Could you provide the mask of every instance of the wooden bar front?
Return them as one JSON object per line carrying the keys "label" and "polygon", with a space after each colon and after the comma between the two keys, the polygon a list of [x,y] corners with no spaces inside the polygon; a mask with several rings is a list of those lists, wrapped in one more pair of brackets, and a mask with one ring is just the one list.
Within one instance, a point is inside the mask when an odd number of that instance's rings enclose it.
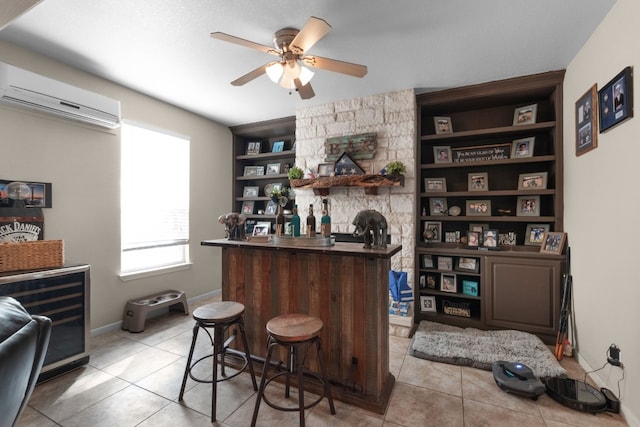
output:
{"label": "wooden bar front", "polygon": [[[201,245],[222,247],[222,299],[240,302],[245,305],[245,327],[251,351],[258,359],[266,353],[266,322],[274,317],[286,313],[303,313],[318,317],[323,321],[322,340],[323,354],[332,386],[333,397],[353,405],[381,413],[385,412],[395,379],[389,371],[388,271],[391,267],[391,257],[402,249],[400,245],[391,245],[385,250],[364,250],[361,243],[338,243],[329,247],[299,247],[220,239],[202,241]],[[318,371],[313,354],[310,369]]]}

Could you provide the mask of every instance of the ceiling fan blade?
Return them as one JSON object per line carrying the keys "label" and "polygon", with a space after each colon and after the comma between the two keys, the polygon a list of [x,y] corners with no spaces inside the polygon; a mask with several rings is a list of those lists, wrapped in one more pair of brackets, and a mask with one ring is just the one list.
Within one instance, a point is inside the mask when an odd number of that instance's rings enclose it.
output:
{"label": "ceiling fan blade", "polygon": [[219,32],[214,32],[210,34],[212,38],[236,44],[241,46],[246,47],[260,51],[269,54],[280,56],[281,52],[273,47],[256,43],[251,41],[234,36],[225,33]]}
{"label": "ceiling fan blade", "polygon": [[315,94],[311,86],[310,82],[303,86],[299,78],[295,78],[294,83],[296,87],[296,89],[299,93],[301,99],[309,99],[315,96]]}
{"label": "ceiling fan blade", "polygon": [[257,78],[266,73],[266,67],[272,63],[270,63],[263,65],[246,74],[231,82],[232,85],[237,86],[241,86]]}
{"label": "ceiling fan blade", "polygon": [[311,16],[289,45],[289,49],[296,54],[300,55],[307,51],[331,30],[331,26],[327,22],[322,19]]}
{"label": "ceiling fan blade", "polygon": [[353,63],[310,55],[302,57],[302,61],[308,66],[322,69],[349,75],[356,77],[364,77],[368,71],[366,66]]}

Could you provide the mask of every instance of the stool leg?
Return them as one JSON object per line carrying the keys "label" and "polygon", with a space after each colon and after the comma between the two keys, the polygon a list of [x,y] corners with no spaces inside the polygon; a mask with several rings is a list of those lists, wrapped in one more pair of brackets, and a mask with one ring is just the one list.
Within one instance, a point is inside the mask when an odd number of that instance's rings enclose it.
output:
{"label": "stool leg", "polygon": [[258,389],[256,381],[255,374],[252,361],[251,356],[249,349],[248,342],[245,332],[244,326],[242,317],[238,322],[239,327],[245,353],[253,385],[255,391],[259,390]]}
{"label": "stool leg", "polygon": [[268,341],[267,350],[267,354],[264,363],[260,384],[256,398],[256,403],[254,409],[251,425],[251,427],[255,427],[259,410],[260,405],[263,397],[266,384],[268,369],[271,363],[272,351],[275,344],[269,336]]}
{"label": "stool leg", "polygon": [[[212,349],[213,353],[213,365],[212,388],[212,399],[211,422],[216,422],[217,393],[218,361],[218,355],[223,353],[222,347],[224,344],[224,327],[217,325],[214,328],[214,336]],[[221,362],[222,375],[224,376],[224,361]]]}
{"label": "stool leg", "polygon": [[306,344],[299,345],[293,345],[293,356],[295,369],[297,374],[298,388],[299,412],[300,422],[300,426],[303,427],[305,426],[305,415],[304,388],[304,357],[301,357],[300,348],[306,346]]}
{"label": "stool leg", "polygon": [[287,349],[288,355],[287,353],[286,369],[287,373],[285,377],[285,397],[288,398],[290,397],[290,377],[292,372],[295,365],[295,354],[293,346],[288,346]]}
{"label": "stool leg", "polygon": [[332,397],[330,384],[329,383],[329,379],[325,365],[323,360],[321,348],[321,340],[319,336],[316,341],[317,354],[322,376],[324,381],[324,392],[329,402],[331,414],[335,415],[336,413]]}
{"label": "stool leg", "polygon": [[198,321],[196,322],[193,329],[193,336],[189,354],[186,365],[182,383],[181,388],[179,395],[179,401],[182,401],[186,385],[187,379],[191,369],[191,363],[196,343],[199,327]]}

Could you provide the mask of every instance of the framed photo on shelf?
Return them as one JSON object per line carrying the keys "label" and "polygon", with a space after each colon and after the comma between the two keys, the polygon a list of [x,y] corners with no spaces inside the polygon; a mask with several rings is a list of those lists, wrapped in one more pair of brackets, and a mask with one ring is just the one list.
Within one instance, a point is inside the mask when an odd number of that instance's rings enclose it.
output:
{"label": "framed photo on shelf", "polygon": [[265,209],[265,215],[275,215],[277,212],[277,203],[272,200],[269,200]]}
{"label": "framed photo on shelf", "polygon": [[442,222],[430,222],[425,222],[423,234],[425,241],[430,242],[442,242]]}
{"label": "framed photo on shelf", "polygon": [[456,270],[477,273],[479,272],[479,262],[478,258],[470,257],[458,257],[457,259]]}
{"label": "framed photo on shelf", "polygon": [[491,216],[491,200],[466,200],[466,216]]}
{"label": "framed photo on shelf", "polygon": [[539,172],[535,173],[520,174],[518,182],[518,190],[538,190],[547,188],[547,184],[548,172]]}
{"label": "framed photo on shelf", "polygon": [[433,192],[435,193],[446,192],[447,190],[446,178],[442,177],[436,178],[424,178],[424,188],[425,192]]}
{"label": "framed photo on shelf", "polygon": [[260,154],[261,150],[261,142],[257,141],[258,142],[249,142],[247,143],[246,154],[249,155],[253,155]]}
{"label": "framed photo on shelf", "polygon": [[433,258],[432,255],[424,254],[422,256],[422,268],[433,268],[434,266]]}
{"label": "framed photo on shelf", "polygon": [[420,298],[420,308],[421,312],[436,312],[436,303],[435,296],[427,296],[421,295]]}
{"label": "framed photo on shelf", "polygon": [[544,234],[549,232],[550,226],[549,224],[527,224],[525,235],[524,244],[525,245],[542,246]]}
{"label": "framed photo on shelf", "polygon": [[434,163],[452,163],[451,157],[452,159],[451,152],[451,147],[447,146],[433,146],[434,156]]}
{"label": "framed photo on shelf", "polygon": [[603,87],[598,93],[600,134],[633,116],[633,94],[632,69],[629,65]]}
{"label": "framed photo on shelf", "polygon": [[275,141],[274,143],[273,141],[272,152],[282,152],[284,149],[284,141]]}
{"label": "framed photo on shelf", "polygon": [[280,174],[280,167],[281,167],[280,163],[269,163],[271,164],[267,164],[266,176],[267,175],[275,175]]}
{"label": "framed photo on shelf", "polygon": [[517,216],[540,216],[540,196],[518,196],[517,201]]}
{"label": "framed photo on shelf", "polygon": [[436,134],[447,134],[453,132],[452,125],[450,117],[436,116],[434,119],[435,130]]}
{"label": "framed photo on shelf", "polygon": [[321,176],[331,176],[335,171],[335,163],[331,162],[327,163],[320,163],[318,166],[318,175]]}
{"label": "framed photo on shelf", "polygon": [[254,208],[254,201],[244,201],[242,205],[242,214],[249,215],[253,214]]}
{"label": "framed photo on shelf", "polygon": [[468,173],[468,191],[489,191],[488,180],[488,173],[483,172],[481,173]]}
{"label": "framed photo on shelf", "polygon": [[440,275],[441,274],[432,273],[434,274],[428,274],[424,277],[426,277],[426,285],[425,285],[427,289],[438,289],[439,287],[440,279],[439,281]]}
{"label": "framed photo on shelf", "polygon": [[542,253],[556,254],[559,255],[563,253],[564,246],[566,239],[566,233],[562,232],[546,232],[543,237],[543,242],[541,246],[540,251]]}
{"label": "framed photo on shelf", "polygon": [[429,198],[430,206],[430,215],[434,216],[438,216],[447,215],[448,208],[447,207],[447,198]]}
{"label": "framed photo on shelf", "polygon": [[537,108],[537,104],[533,104],[521,107],[515,109],[514,114],[513,125],[525,125],[532,124],[536,123]]}
{"label": "framed photo on shelf", "polygon": [[440,287],[440,291],[444,292],[455,293],[456,293],[457,289],[456,288],[456,275],[454,274],[442,274]]}
{"label": "framed photo on shelf", "polygon": [[473,296],[478,296],[478,283],[477,281],[467,280],[463,280],[462,283],[462,293],[466,295]]}
{"label": "framed photo on shelf", "polygon": [[270,222],[257,222],[254,227],[253,230],[252,235],[255,236],[267,236],[270,234],[271,224]]}
{"label": "framed photo on shelf", "polygon": [[492,229],[483,230],[482,246],[488,248],[496,248],[498,245],[497,239],[498,237],[498,230]]}
{"label": "framed photo on shelf", "polygon": [[439,270],[448,271],[452,271],[453,269],[453,261],[452,257],[444,256],[438,256],[437,258],[438,264],[438,268]]}
{"label": "framed photo on shelf", "polygon": [[535,137],[528,137],[515,140],[512,143],[512,149],[511,158],[523,158],[532,157],[534,152]]}
{"label": "framed photo on shelf", "polygon": [[480,245],[480,244],[482,233],[481,231],[467,231],[467,247],[473,249],[477,249]]}
{"label": "framed photo on shelf", "polygon": [[597,119],[598,114],[597,101],[597,84],[595,84],[583,95],[575,102],[576,128],[576,156],[579,156],[593,149],[597,148],[597,128],[598,124]]}
{"label": "framed photo on shelf", "polygon": [[243,176],[259,176],[264,175],[264,166],[245,166]]}
{"label": "framed photo on shelf", "polygon": [[245,186],[243,190],[243,197],[258,197],[259,191],[259,187],[255,186]]}

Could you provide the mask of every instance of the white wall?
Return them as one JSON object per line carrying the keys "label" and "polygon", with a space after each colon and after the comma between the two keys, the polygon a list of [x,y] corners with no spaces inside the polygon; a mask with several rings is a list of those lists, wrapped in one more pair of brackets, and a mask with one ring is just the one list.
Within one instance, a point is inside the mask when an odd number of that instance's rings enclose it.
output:
{"label": "white wall", "polygon": [[[630,425],[640,426],[640,336],[639,332],[640,318],[640,280],[638,275],[640,230],[639,221],[640,203],[637,165],[640,158],[640,121],[638,105],[640,98],[638,74],[634,77],[636,112],[635,117],[598,136],[598,147],[577,158],[575,152],[575,102],[595,83],[601,88],[625,67],[630,65],[640,71],[639,27],[640,3],[636,0],[619,0],[567,69],[564,84],[565,229],[568,233],[571,249],[574,298],[573,304],[576,327],[574,338],[582,365],[589,369],[601,368],[606,361],[606,352],[610,344],[615,343],[622,349],[622,359],[625,369],[625,380],[621,383],[623,411]],[[603,385],[618,394],[618,381],[621,377],[620,369],[608,366],[596,374]]]}
{"label": "white wall", "polygon": [[[73,69],[7,43],[0,42],[0,60],[49,77],[121,100],[123,118],[151,125],[191,137],[191,210],[190,249],[193,265],[188,270],[126,282],[118,279],[120,259],[120,211],[119,207],[120,157],[120,130],[110,131],[17,108],[0,106],[0,150],[2,162],[0,179],[28,180],[53,183],[53,209],[45,209],[45,239],[64,239],[65,255],[68,262],[91,264],[91,329],[95,330],[120,321],[127,300],[168,289],[183,289],[189,299],[220,289],[220,250],[200,246],[200,240],[224,237],[222,226],[215,219],[231,209],[231,162],[218,160],[231,158],[231,134],[228,128],[91,75]],[[150,201],[149,211],[158,203],[171,203],[171,194],[163,200]],[[171,179],[171,171],[167,171],[167,179]]]}

